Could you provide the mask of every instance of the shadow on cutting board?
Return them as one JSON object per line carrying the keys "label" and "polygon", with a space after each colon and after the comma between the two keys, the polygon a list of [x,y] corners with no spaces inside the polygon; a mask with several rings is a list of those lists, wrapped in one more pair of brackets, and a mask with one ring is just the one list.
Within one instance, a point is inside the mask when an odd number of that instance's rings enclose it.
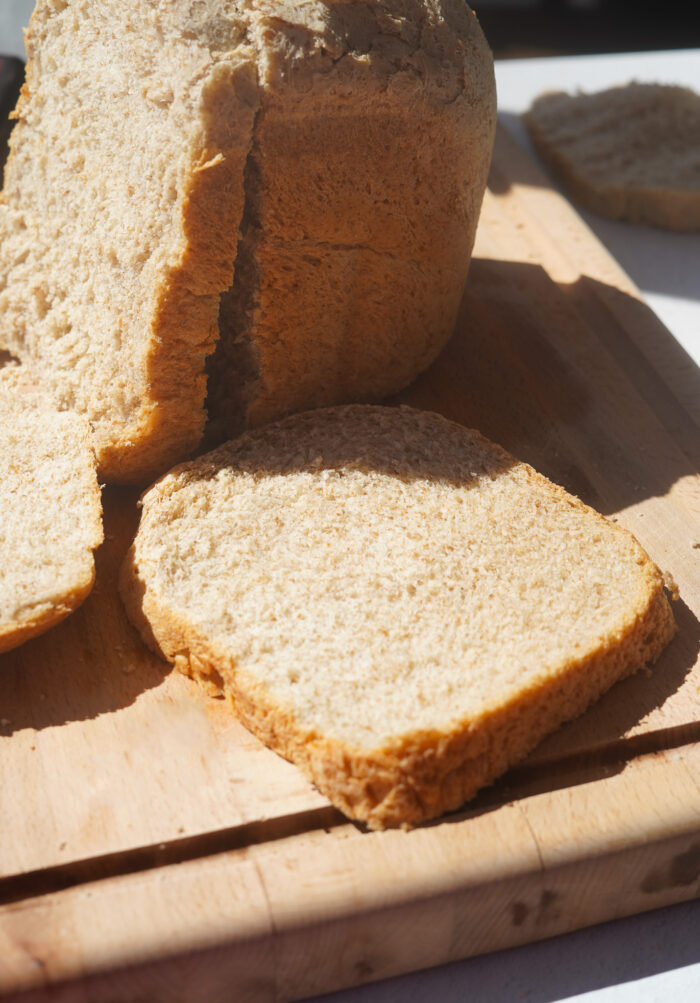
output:
{"label": "shadow on cutting board", "polygon": [[96,581],[92,592],[80,608],[60,624],[39,637],[0,656],[0,737],[27,728],[40,729],[62,725],[71,721],[90,719],[131,705],[144,691],[159,685],[170,671],[170,666],[149,652],[128,620],[117,591],[118,569],[136,531],[140,511],[137,507],[138,490],[110,488],[103,491],[105,541],[96,554]]}
{"label": "shadow on cutting board", "polygon": [[700,467],[700,430],[689,409],[700,399],[700,371],[645,303],[586,275],[571,285],[555,283],[540,264],[475,258],[472,264],[454,336],[435,363],[393,401],[433,410],[481,432],[606,516],[651,498],[663,498],[676,483],[695,474]]}
{"label": "shadow on cutting board", "polygon": [[[653,540],[654,522],[677,504],[686,505],[687,538],[672,540],[677,561],[688,565],[699,560],[698,540],[692,537],[699,488],[685,490],[680,503],[665,500],[673,486],[690,485],[700,465],[700,431],[690,411],[700,398],[700,371],[645,303],[586,275],[571,285],[558,285],[538,263],[474,259],[454,336],[435,364],[395,400],[436,411],[480,431],[593,507],[611,517],[630,505],[647,518]],[[694,673],[700,649],[700,622],[682,598],[672,606],[680,630],[651,673],[636,675],[616,685],[592,710],[545,741],[529,760],[471,803],[466,813],[491,809],[518,796],[587,781],[622,770],[631,757],[700,740],[699,681]],[[649,731],[630,740],[623,737],[651,716]],[[672,702],[676,711],[653,716]],[[656,499],[656,507],[643,504]]]}

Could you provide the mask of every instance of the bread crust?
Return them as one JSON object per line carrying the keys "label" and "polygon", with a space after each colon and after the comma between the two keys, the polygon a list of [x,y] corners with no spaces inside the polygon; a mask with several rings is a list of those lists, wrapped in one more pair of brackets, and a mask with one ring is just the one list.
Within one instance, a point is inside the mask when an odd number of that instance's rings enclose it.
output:
{"label": "bread crust", "polygon": [[[434,358],[452,331],[469,261],[492,149],[496,118],[493,60],[474,16],[460,0],[373,0],[365,5],[316,0],[311,4],[224,5],[218,0],[177,0],[161,5],[88,4],[56,5],[40,0],[28,29],[28,82],[19,103],[0,214],[0,304],[5,320],[0,345],[41,371],[59,406],[85,413],[92,425],[100,475],[110,482],[146,483],[195,450],[211,410],[210,442],[289,412],[341,400],[377,399],[404,386]],[[115,44],[115,71],[97,80],[104,108],[96,108],[92,85],[114,54],[109,48],[58,108],[57,97],[78,72],[59,65],[81,46],[85,54]],[[123,148],[142,142],[140,176]],[[128,130],[127,90],[139,131]],[[146,223],[131,209],[142,198]],[[156,150],[149,145],[149,131],[159,136]],[[68,206],[64,227],[54,225]]]}
{"label": "bread crust", "polygon": [[[626,596],[616,622],[588,650],[571,652],[555,670],[445,728],[424,728],[398,734],[367,749],[303,723],[291,703],[275,698],[252,666],[239,664],[236,652],[223,646],[181,610],[177,612],[155,586],[148,572],[149,537],[138,536],[122,567],[120,588],[129,615],[151,648],[213,693],[224,694],[243,723],[267,745],[298,765],[328,798],[346,814],[374,828],[414,825],[457,808],[528,753],[543,738],[563,722],[579,715],[614,683],[656,659],[675,633],[675,622],[664,592],[662,575],[639,546],[633,551],[639,570],[637,595]],[[516,464],[532,488],[594,521],[611,541],[624,532],[524,464]],[[197,464],[180,467],[144,497],[148,534],[157,529],[160,508],[189,476],[197,477]],[[513,459],[501,449],[488,443],[500,465]],[[210,470],[224,460],[225,448],[215,453],[211,469],[206,458],[201,462]],[[462,429],[483,444],[484,438]],[[434,416],[438,427],[445,420]],[[331,409],[346,412],[359,409]]]}
{"label": "bread crust", "polygon": [[[444,0],[434,6],[414,0],[402,5],[387,0],[362,6],[322,4],[321,28],[300,12],[297,21],[262,16],[255,26],[261,70],[262,104],[251,151],[246,218],[237,266],[247,279],[222,297],[222,340],[210,368],[211,443],[300,410],[351,401],[376,401],[405,387],[432,362],[452,334],[471,255],[495,136],[496,100],[492,58],[475,17],[465,5]],[[232,340],[234,352],[247,343],[247,377],[237,409],[229,407],[227,360]]]}
{"label": "bread crust", "polygon": [[40,601],[17,617],[13,622],[0,624],[0,653],[7,652],[44,633],[58,624],[77,609],[91,592],[95,579],[94,564],[92,574],[75,583],[74,587],[59,601],[55,600],[48,604]]}
{"label": "bread crust", "polygon": [[123,595],[132,619],[160,637],[177,637],[178,654],[165,657],[180,671],[201,683],[211,695],[224,695],[241,722],[266,745],[298,766],[326,797],[347,816],[364,823],[371,829],[411,827],[458,809],[536,747],[541,740],[565,722],[579,716],[613,684],[656,660],[677,630],[667,600],[655,582],[645,608],[623,634],[616,649],[600,648],[587,657],[565,665],[555,683],[542,690],[534,689],[477,720],[465,719],[450,732],[421,731],[369,752],[312,732],[300,725],[292,708],[273,701],[263,685],[231,663],[231,657],[210,643],[195,640],[191,626],[184,641],[182,623],[174,623],[167,610],[149,600],[147,617],[133,600],[139,590],[129,582],[129,571],[123,575]]}

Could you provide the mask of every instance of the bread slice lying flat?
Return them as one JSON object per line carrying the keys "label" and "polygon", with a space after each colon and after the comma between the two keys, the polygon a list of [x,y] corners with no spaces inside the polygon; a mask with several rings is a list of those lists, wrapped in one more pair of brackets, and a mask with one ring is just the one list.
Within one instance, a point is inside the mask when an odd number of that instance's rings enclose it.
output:
{"label": "bread slice lying flat", "polygon": [[0,347],[38,369],[59,407],[84,413],[91,422],[101,478],[145,483],[191,453],[210,418],[210,439],[304,408],[345,400],[379,398],[407,384],[436,355],[452,331],[468,265],[491,154],[496,119],[493,59],[475,17],[461,0],[374,0],[370,3],[192,0],[150,2],[39,0],[27,36],[27,83],[18,106],[0,211]]}
{"label": "bread slice lying flat", "polygon": [[606,217],[650,224],[679,231],[700,229],[700,95],[689,89],[667,85],[633,83],[592,94],[544,94],[534,102],[525,119],[535,146],[558,180],[576,202]]}
{"label": "bread slice lying flat", "polygon": [[246,435],[193,462],[175,468],[144,495],[141,525],[121,573],[122,595],[145,639],[180,669],[227,693],[242,721],[267,744],[299,765],[341,810],[373,827],[414,824],[459,806],[565,720],[579,714],[610,685],[656,658],[675,630],[659,571],[632,537],[476,433],[428,412],[352,405],[304,413]]}
{"label": "bread slice lying flat", "polygon": [[14,647],[52,627],[79,606],[91,590],[95,575],[93,551],[103,541],[101,498],[87,422],[73,413],[59,412],[34,391],[20,370],[0,369],[0,469],[0,653]]}

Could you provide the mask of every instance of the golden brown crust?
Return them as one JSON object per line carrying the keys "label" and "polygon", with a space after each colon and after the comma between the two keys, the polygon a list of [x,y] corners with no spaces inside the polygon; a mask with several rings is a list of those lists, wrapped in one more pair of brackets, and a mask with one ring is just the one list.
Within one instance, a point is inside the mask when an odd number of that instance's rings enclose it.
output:
{"label": "golden brown crust", "polygon": [[266,689],[252,674],[237,669],[230,655],[216,648],[210,640],[198,637],[195,628],[172,617],[170,611],[145,590],[133,561],[133,549],[122,569],[121,590],[130,617],[153,648],[187,675],[203,683],[210,693],[226,695],[239,719],[265,744],[300,767],[316,785],[343,812],[375,829],[418,824],[458,808],[529,752],[558,726],[582,713],[616,682],[654,662],[673,636],[677,628],[656,569],[649,563],[646,594],[638,598],[638,613],[612,645],[603,645],[580,660],[571,659],[552,683],[524,692],[476,721],[465,721],[451,732],[424,732],[401,738],[379,750],[361,751],[335,739],[312,733],[300,725],[292,709],[274,702]]}
{"label": "golden brown crust", "polygon": [[0,653],[7,652],[40,635],[58,624],[78,608],[91,592],[95,579],[94,566],[90,578],[75,584],[74,589],[59,602],[49,605],[43,604],[26,612],[22,618],[11,624],[0,625]]}
{"label": "golden brown crust", "polygon": [[[222,336],[210,366],[210,444],[294,412],[346,401],[376,401],[403,388],[434,359],[453,331],[469,263],[494,140],[496,107],[492,57],[475,18],[465,5],[443,0],[428,13],[429,4],[384,2],[364,5],[318,5],[325,11],[318,32],[262,14],[256,26],[264,32],[262,103],[248,165],[246,210],[236,270],[240,280],[222,299],[220,322]],[[242,374],[242,385],[231,387],[230,373],[233,366]]]}
{"label": "golden brown crust", "polygon": [[[145,483],[194,450],[203,432],[207,390],[215,419],[232,433],[289,412],[340,400],[379,398],[404,386],[433,359],[451,333],[471,252],[495,131],[493,60],[473,14],[460,0],[377,0],[367,4],[233,5],[224,12],[214,0],[196,4],[176,0],[152,12],[160,41],[141,61],[145,16],[126,5],[105,6],[119,19],[112,38],[120,59],[135,45],[133,130],[113,111],[107,128],[86,80],[61,93],[46,68],[90,43],[100,24],[90,5],[79,5],[74,18],[41,4],[27,34],[30,82],[20,103],[9,172],[8,229],[35,228],[44,241],[30,241],[36,259],[6,293],[13,316],[6,345],[23,360],[39,362],[61,405],[85,412],[92,422],[101,477],[113,482]],[[235,283],[234,268],[246,279],[236,293],[230,342],[246,346],[249,373],[229,346],[211,361],[209,389],[205,367],[219,336],[219,297]],[[71,241],[45,227],[52,192],[66,187],[80,207]],[[5,245],[7,272],[26,259],[28,237],[15,234]],[[248,241],[238,231],[256,211],[258,181],[264,194],[259,240]],[[151,89],[164,91],[178,59],[189,60],[187,75],[172,81],[178,99],[151,98]],[[138,177],[123,148],[128,136],[146,150]],[[153,218],[142,243],[139,228],[149,212],[131,212],[142,195]],[[112,109],[121,109],[120,83],[132,70],[120,65]],[[153,148],[148,143],[149,127],[165,128],[169,129]],[[79,239],[100,231],[87,254]],[[105,267],[94,288],[85,280]],[[246,255],[251,248],[254,261],[246,274]],[[38,165],[26,186],[27,165]],[[66,144],[66,121],[76,142]],[[41,143],[53,154],[44,161]],[[105,41],[104,62],[113,54]]]}

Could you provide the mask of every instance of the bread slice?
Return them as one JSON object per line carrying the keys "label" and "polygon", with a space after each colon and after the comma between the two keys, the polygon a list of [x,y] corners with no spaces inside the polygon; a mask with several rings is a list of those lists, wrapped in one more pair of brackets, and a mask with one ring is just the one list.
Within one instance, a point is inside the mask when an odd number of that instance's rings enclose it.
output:
{"label": "bread slice", "polygon": [[593,94],[548,93],[537,98],[524,119],[537,150],[572,199],[602,216],[681,231],[700,230],[700,95],[683,87],[657,84],[632,83]]}
{"label": "bread slice", "polygon": [[428,412],[359,405],[306,412],[249,434],[169,473],[144,495],[141,525],[121,573],[122,594],[131,617],[150,644],[179,669],[228,694],[241,720],[271,748],[297,763],[341,810],[375,828],[418,823],[461,805],[562,722],[578,714],[613,683],[657,657],[676,629],[659,572],[634,538],[478,434]]}
{"label": "bread slice", "polygon": [[79,606],[91,590],[95,575],[93,551],[102,541],[101,496],[87,422],[75,414],[57,411],[44,399],[21,368],[0,368],[0,420],[3,430],[0,440],[0,573],[0,653],[8,650],[52,627]]}
{"label": "bread slice", "polygon": [[72,3],[39,0],[27,34],[27,83],[18,106],[0,211],[0,347],[38,368],[57,405],[86,414],[93,428],[100,474],[105,480],[146,482],[197,447],[209,412],[210,439],[300,408],[347,399],[378,398],[403,386],[431,361],[451,333],[468,265],[496,128],[493,59],[475,17],[461,0],[375,0],[368,4],[234,0]]}

